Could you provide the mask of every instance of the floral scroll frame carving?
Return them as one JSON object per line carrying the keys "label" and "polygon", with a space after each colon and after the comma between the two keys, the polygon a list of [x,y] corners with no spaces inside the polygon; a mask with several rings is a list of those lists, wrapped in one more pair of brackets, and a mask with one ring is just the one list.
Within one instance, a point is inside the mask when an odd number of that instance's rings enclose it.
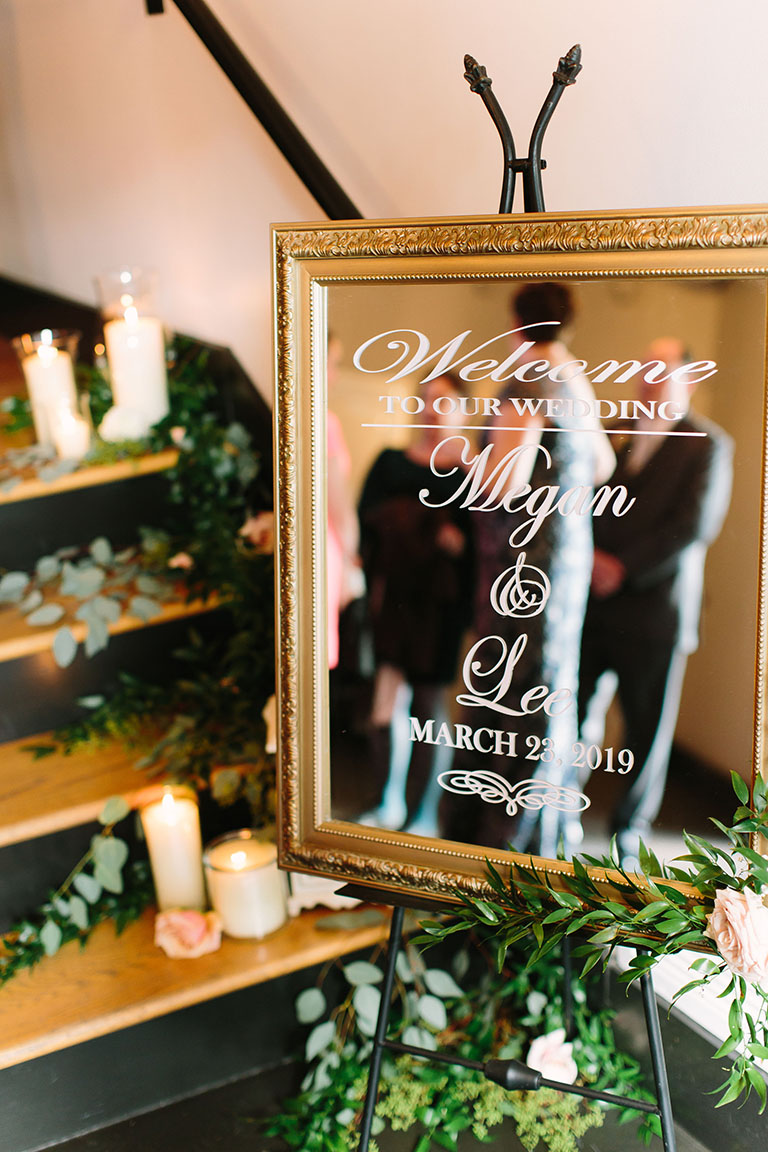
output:
{"label": "floral scroll frame carving", "polygon": [[[279,531],[276,586],[279,647],[279,861],[281,866],[387,891],[454,899],[457,889],[476,895],[488,890],[485,874],[488,859],[497,867],[514,866],[515,854],[465,844],[420,838],[330,819],[326,676],[317,655],[322,646],[319,527],[324,521],[318,432],[310,450],[306,443],[308,413],[323,407],[326,324],[321,287],[338,282],[482,280],[540,277],[595,279],[744,276],[768,278],[768,208],[761,206],[636,213],[607,213],[278,225],[273,228],[273,256],[276,365],[276,506]],[[766,650],[764,537],[760,534],[760,599],[756,631],[754,769],[766,773],[764,683]],[[553,878],[572,870],[561,860],[535,858],[537,866]],[[313,544],[308,547],[300,526],[310,512]],[[763,459],[761,501],[765,502],[765,463]],[[610,889],[610,874],[601,873],[601,878]]]}

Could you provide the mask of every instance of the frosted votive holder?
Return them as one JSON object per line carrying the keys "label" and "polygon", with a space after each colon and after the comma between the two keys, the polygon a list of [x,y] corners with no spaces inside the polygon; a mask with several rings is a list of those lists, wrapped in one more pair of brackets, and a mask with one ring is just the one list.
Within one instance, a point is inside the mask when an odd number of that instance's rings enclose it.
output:
{"label": "frosted votive holder", "polygon": [[230,936],[242,938],[261,938],[279,928],[287,918],[287,895],[285,877],[277,868],[277,850],[273,844],[260,841],[252,831],[246,829],[224,835],[211,842],[206,848],[203,859],[206,880],[211,905],[220,918],[224,932]]}

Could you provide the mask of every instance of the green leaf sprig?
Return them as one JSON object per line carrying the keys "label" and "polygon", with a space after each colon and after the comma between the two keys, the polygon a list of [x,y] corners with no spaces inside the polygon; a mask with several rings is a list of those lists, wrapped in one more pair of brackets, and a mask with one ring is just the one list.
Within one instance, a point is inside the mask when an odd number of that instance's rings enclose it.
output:
{"label": "green leaf sprig", "polygon": [[768,1057],[768,990],[731,968],[708,932],[717,892],[768,892],[768,860],[752,848],[756,837],[768,829],[768,807],[765,782],[758,775],[751,796],[744,780],[733,772],[731,781],[739,804],[730,825],[711,819],[729,847],[720,847],[699,836],[683,833],[687,853],[666,864],[641,843],[639,872],[629,872],[623,866],[614,840],[607,856],[580,855],[571,860],[572,873],[558,876],[556,882],[532,864],[515,864],[507,881],[487,862],[488,895],[481,897],[457,892],[463,909],[446,921],[428,920],[422,924],[423,934],[413,942],[428,947],[455,935],[482,928],[490,940],[500,968],[510,948],[527,937],[533,939],[529,962],[533,966],[559,947],[564,938],[579,938],[572,954],[583,959],[582,977],[597,966],[606,967],[617,945],[630,945],[638,950],[618,979],[629,984],[649,972],[661,958],[688,948],[702,954],[689,965],[697,977],[676,991],[673,1002],[691,990],[716,983],[718,997],[730,998],[728,1038],[714,1054],[715,1060],[730,1056],[717,1107],[756,1092],[762,1113],[766,1106],[766,1081],[758,1065]]}
{"label": "green leaf sprig", "polygon": [[[478,982],[466,992],[460,985],[466,981],[471,961],[484,953],[484,933],[454,955],[449,969],[426,965],[411,941],[398,955],[389,1036],[429,1050],[452,1051],[464,1058],[484,1061],[493,1055],[521,1059],[536,1035],[564,1027],[564,973],[560,959],[550,954],[526,968],[524,950],[513,946],[508,965],[498,974],[486,964]],[[555,1152],[576,1152],[579,1137],[604,1121],[601,1107],[553,1092],[510,1093],[466,1067],[441,1065],[385,1051],[373,1136],[386,1130],[414,1131],[414,1152],[436,1148],[456,1152],[461,1134],[470,1133],[481,1142],[493,1142],[493,1129],[510,1118],[525,1149],[545,1146]],[[310,1029],[303,1050],[308,1069],[298,1096],[281,1104],[281,1113],[267,1121],[267,1131],[303,1152],[345,1152],[357,1148],[361,1114],[367,1083],[367,1067],[379,1008],[383,973],[374,955],[373,961],[356,961],[340,966],[346,989],[340,1003],[331,1008],[325,988],[328,970],[296,999],[297,1020]],[[587,1008],[583,989],[574,984],[574,1056],[583,1082],[649,1100],[637,1061],[618,1050],[611,1025],[612,1012]],[[651,1138],[654,1116],[639,1127],[642,1139]],[[628,1111],[621,1120],[637,1117]]]}
{"label": "green leaf sprig", "polygon": [[114,834],[114,827],[129,814],[129,807],[121,797],[114,797],[107,801],[99,817],[102,830],[93,836],[88,850],[71,871],[65,880],[35,914],[18,922],[0,941],[0,984],[5,984],[22,969],[32,967],[45,957],[55,955],[63,944],[76,939],[84,946],[98,923],[114,918],[118,934],[130,920],[135,920],[154,897],[148,868],[143,861],[128,866],[129,849],[126,842]]}

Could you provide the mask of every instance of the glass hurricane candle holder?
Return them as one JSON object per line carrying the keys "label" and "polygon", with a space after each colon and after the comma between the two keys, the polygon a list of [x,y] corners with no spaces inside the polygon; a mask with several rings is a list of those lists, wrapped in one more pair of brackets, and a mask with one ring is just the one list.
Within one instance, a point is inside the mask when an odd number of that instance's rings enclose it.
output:
{"label": "glass hurricane candle holder", "polygon": [[77,396],[74,369],[80,332],[55,329],[44,329],[38,332],[23,334],[13,339],[12,344],[19,359],[26,383],[37,441],[42,445],[53,446],[55,442],[54,431],[54,415],[62,406],[77,411]]}
{"label": "glass hurricane candle holder", "polygon": [[205,888],[202,867],[202,847],[197,797],[192,789],[180,787],[148,789],[142,796],[138,805],[148,851],[159,911],[180,908],[202,910],[205,906]]}
{"label": "glass hurricane candle holder", "polygon": [[274,931],[284,923],[287,917],[287,895],[285,877],[277,868],[277,851],[275,845],[258,840],[253,831],[245,829],[224,835],[211,842],[206,848],[203,859],[207,886],[211,905],[220,918],[224,932],[233,937],[248,938],[260,938]]}
{"label": "glass hurricane candle holder", "polygon": [[97,277],[104,324],[104,340],[115,409],[126,414],[125,422],[130,424],[129,415],[142,417],[140,423],[144,434],[169,412],[164,333],[162,324],[156,313],[155,298],[156,274],[137,268],[123,267]]}

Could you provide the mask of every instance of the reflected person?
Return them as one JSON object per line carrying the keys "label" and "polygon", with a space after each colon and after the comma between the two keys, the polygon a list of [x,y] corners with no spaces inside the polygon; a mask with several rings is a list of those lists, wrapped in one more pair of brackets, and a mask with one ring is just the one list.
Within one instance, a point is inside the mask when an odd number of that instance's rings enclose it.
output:
{"label": "reflected person", "polygon": [[[653,341],[645,360],[666,363],[666,375],[654,382],[643,379],[638,398],[647,410],[626,426],[626,434],[613,437],[618,459],[612,482],[623,483],[636,502],[625,516],[596,518],[594,525],[595,548],[591,588],[582,641],[579,705],[584,743],[601,744],[608,703],[599,683],[606,673],[613,673],[624,722],[624,744],[635,758],[631,770],[622,777],[625,789],[611,817],[611,833],[616,835],[621,858],[636,867],[639,838],[645,837],[662,804],[687,657],[697,646],[705,559],[708,546],[719,533],[731,498],[733,442],[720,427],[689,410],[695,385],[686,380],[682,365],[690,359],[681,340],[669,337]],[[671,419],[658,416],[660,409]]]}
{"label": "reflected person", "polygon": [[[410,713],[421,721],[433,720],[438,726],[447,719],[447,687],[455,678],[461,643],[471,615],[473,560],[469,512],[456,507],[429,509],[418,498],[425,484],[442,486],[428,466],[435,447],[451,435],[454,425],[462,421],[459,399],[466,391],[458,377],[440,376],[419,389],[424,406],[410,444],[405,450],[387,448],[376,458],[366,478],[359,503],[361,553],[368,592],[368,608],[373,637],[375,672],[370,734],[373,783],[378,796],[375,810],[362,816],[361,821],[397,828],[407,821],[406,830],[423,835],[436,835],[437,773],[449,766],[444,749],[418,743],[411,746],[405,795],[397,783],[403,775],[393,771],[393,730],[411,692]],[[442,483],[449,491],[452,483],[446,479]],[[458,452],[454,464],[460,467]]]}
{"label": "reflected person", "polygon": [[[574,785],[573,747],[578,735],[577,698],[579,653],[592,564],[591,518],[587,515],[548,515],[523,547],[516,546],[529,513],[498,507],[473,512],[478,572],[473,631],[478,638],[487,638],[488,665],[498,652],[518,650],[511,684],[500,704],[518,709],[524,696],[545,684],[570,699],[568,707],[548,716],[541,708],[523,716],[467,706],[461,718],[467,725],[486,724],[495,729],[518,729],[516,755],[458,751],[455,760],[456,769],[470,773],[491,771],[511,788],[533,777],[539,796],[547,794],[543,807],[509,813],[506,803],[447,793],[441,806],[444,836],[453,840],[554,856],[563,838],[570,852],[581,840],[581,826],[576,816],[566,818],[551,799]],[[593,484],[607,479],[616,463],[611,445],[594,412],[594,395],[589,379],[568,369],[564,380],[558,370],[574,359],[565,342],[575,311],[570,287],[558,282],[544,281],[526,284],[513,298],[513,348],[529,346],[515,361],[528,379],[508,383],[500,397],[504,412],[487,428],[488,471],[514,461],[507,483],[509,493],[579,490],[591,494]],[[535,614],[500,606],[491,593],[499,577],[510,572],[510,585],[519,571],[522,578],[545,589]],[[547,361],[551,371],[544,376],[536,365]],[[573,415],[577,399],[586,415]]]}

